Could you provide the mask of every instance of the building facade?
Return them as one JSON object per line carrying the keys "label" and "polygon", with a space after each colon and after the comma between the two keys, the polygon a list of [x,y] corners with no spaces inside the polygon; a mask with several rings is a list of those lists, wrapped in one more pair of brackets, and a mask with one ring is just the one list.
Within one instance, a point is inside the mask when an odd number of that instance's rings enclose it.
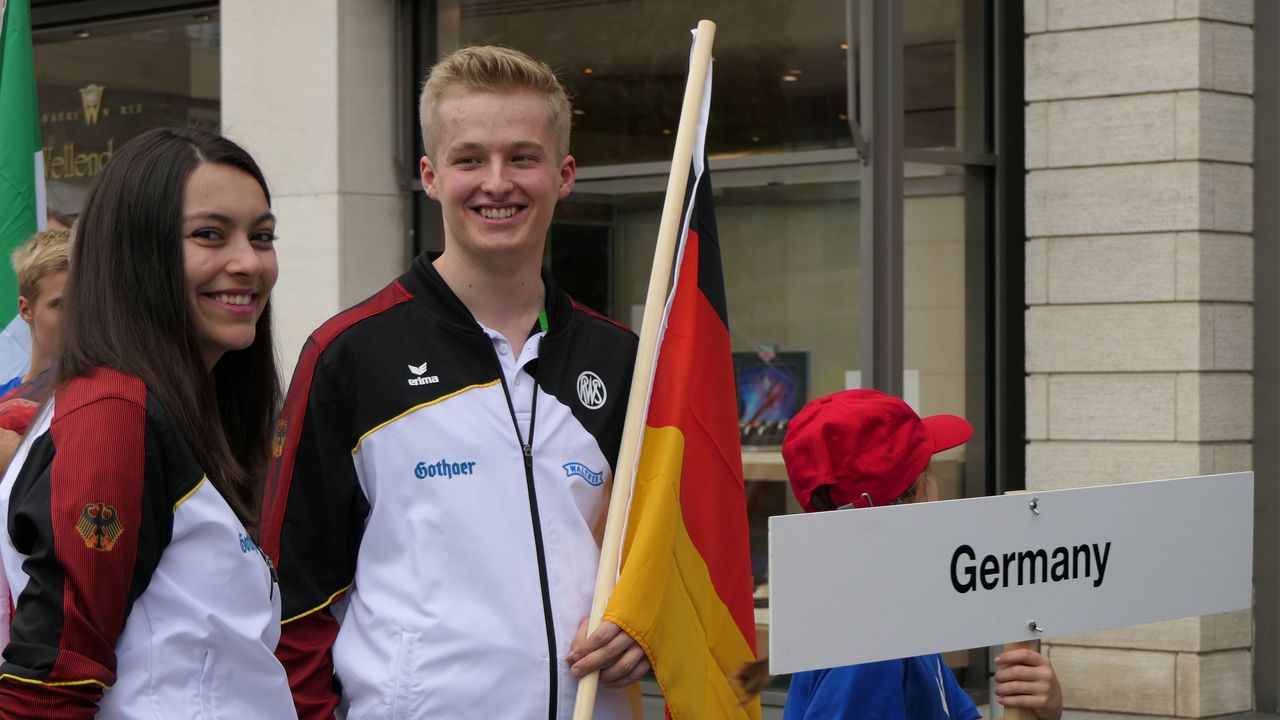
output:
{"label": "building facade", "polygon": [[[940,458],[946,496],[963,497],[1258,469],[1255,609],[1058,639],[1048,646],[1072,708],[1188,718],[1280,708],[1280,493],[1269,480],[1280,467],[1278,312],[1280,297],[1267,281],[1280,268],[1275,211],[1280,170],[1277,76],[1280,18],[1270,3],[1247,0],[709,0],[692,6],[672,0],[226,0],[220,2],[32,0],[51,210],[71,214],[112,150],[144,128],[171,122],[215,123],[254,154],[268,175],[279,225],[280,278],[274,297],[281,359],[288,367],[313,327],[380,288],[416,254],[440,249],[439,214],[418,186],[416,92],[427,67],[444,52],[472,43],[503,43],[556,66],[573,96],[578,184],[553,224],[547,261],[572,294],[625,323],[639,322],[678,109],[689,29],[703,16],[717,21],[715,87],[709,140],[740,395],[762,638],[767,631],[764,521],[769,515],[794,511],[776,447],[788,416],[805,400],[847,387],[874,386],[904,395],[921,413],[963,413],[978,429],[973,442]],[[968,689],[985,699],[990,654],[983,649],[947,656]],[[759,403],[765,384],[783,386],[782,401]],[[784,697],[785,678],[766,699]]]}
{"label": "building facade", "polygon": [[[1101,3],[1042,0],[1025,4],[1026,198],[1026,481],[1033,490],[1249,470],[1253,468],[1254,184],[1254,2]],[[1055,639],[1049,651],[1073,707],[1201,718],[1252,708],[1252,618],[1249,611]],[[1277,548],[1258,546],[1255,554],[1274,557]]]}

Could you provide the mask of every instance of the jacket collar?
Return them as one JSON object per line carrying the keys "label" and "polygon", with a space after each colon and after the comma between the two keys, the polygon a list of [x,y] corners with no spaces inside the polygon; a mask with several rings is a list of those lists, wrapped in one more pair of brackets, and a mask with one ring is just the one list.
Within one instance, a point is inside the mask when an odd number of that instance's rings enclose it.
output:
{"label": "jacket collar", "polygon": [[[398,280],[415,297],[423,300],[435,314],[446,322],[471,332],[484,335],[479,324],[470,311],[443,279],[433,265],[425,251],[416,257],[409,268]],[[549,272],[544,267],[540,275],[544,285],[545,297],[544,301],[548,319],[548,336],[555,335],[568,325],[572,312],[572,301],[554,282]]]}

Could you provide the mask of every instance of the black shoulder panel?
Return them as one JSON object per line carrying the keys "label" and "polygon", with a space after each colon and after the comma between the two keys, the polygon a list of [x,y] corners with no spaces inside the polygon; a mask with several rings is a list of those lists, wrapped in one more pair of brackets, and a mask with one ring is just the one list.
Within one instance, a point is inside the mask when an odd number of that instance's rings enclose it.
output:
{"label": "black shoulder panel", "polygon": [[615,470],[630,388],[638,341],[635,335],[620,325],[575,305],[569,319],[562,329],[550,333],[545,337],[539,354],[538,381],[541,388],[568,406],[582,426],[595,437],[606,457]]}

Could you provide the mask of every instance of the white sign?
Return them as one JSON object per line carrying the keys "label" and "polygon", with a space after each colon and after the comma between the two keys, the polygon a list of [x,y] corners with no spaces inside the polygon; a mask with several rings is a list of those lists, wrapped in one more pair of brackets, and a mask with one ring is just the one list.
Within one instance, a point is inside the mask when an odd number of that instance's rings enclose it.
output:
{"label": "white sign", "polygon": [[1004,643],[1249,608],[1252,595],[1253,473],[1231,474],[994,497],[772,517],[769,522],[770,670],[777,674]]}

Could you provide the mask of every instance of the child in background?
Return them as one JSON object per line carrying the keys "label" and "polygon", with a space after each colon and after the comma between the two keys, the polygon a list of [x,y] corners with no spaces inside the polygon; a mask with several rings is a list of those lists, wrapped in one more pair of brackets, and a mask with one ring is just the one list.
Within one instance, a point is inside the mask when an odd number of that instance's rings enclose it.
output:
{"label": "child in background", "polygon": [[62,296],[68,275],[70,231],[66,229],[51,229],[36,233],[12,254],[12,264],[18,283],[18,307],[20,315],[30,328],[31,342],[31,359],[27,372],[0,386],[0,472],[7,467],[36,412],[52,391],[54,373],[50,370],[57,352]]}
{"label": "child in background", "polygon": [[[965,443],[972,435],[972,425],[955,415],[936,415],[921,419],[903,400],[872,390],[849,390],[814,400],[806,405],[791,421],[782,450],[793,491],[806,513],[937,500],[937,483],[929,465],[932,455]],[[788,720],[977,720],[980,714],[938,654],[803,672],[793,675],[784,716]],[[1046,656],[1021,648],[997,655],[996,696],[1001,705],[1031,709],[1040,720],[1060,720],[1062,712],[1062,696],[1057,677]]]}
{"label": "child in background", "polygon": [[18,305],[19,314],[30,328],[32,344],[31,361],[26,374],[14,379],[18,382],[9,388],[0,387],[0,428],[23,434],[39,406],[43,403],[52,387],[50,369],[58,351],[62,297],[69,271],[69,254],[70,230],[52,229],[36,233],[12,253],[12,265],[17,279],[19,292]]}

